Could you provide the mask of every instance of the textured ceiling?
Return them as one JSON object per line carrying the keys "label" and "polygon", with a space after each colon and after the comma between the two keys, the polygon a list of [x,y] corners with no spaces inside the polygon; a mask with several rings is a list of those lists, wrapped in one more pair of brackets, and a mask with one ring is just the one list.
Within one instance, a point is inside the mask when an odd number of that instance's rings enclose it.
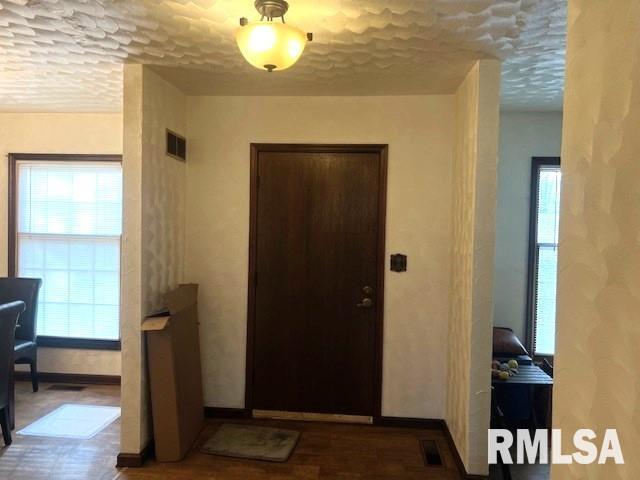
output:
{"label": "textured ceiling", "polygon": [[299,63],[289,70],[270,74],[250,67],[240,55],[233,39],[240,15],[258,19],[251,0],[0,0],[0,111],[120,111],[122,98],[122,62],[154,64],[158,71],[191,94],[315,94],[319,95],[448,93],[454,90],[475,58],[503,58],[503,107],[511,109],[557,109],[561,107],[564,65],[566,1],[543,0],[291,0],[287,21],[315,35]]}

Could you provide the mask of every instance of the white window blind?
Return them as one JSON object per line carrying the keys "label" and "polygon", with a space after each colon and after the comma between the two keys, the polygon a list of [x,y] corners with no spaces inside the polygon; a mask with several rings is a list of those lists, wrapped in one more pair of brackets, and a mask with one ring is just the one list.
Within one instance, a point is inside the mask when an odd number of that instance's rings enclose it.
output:
{"label": "white window blind", "polygon": [[37,326],[37,334],[43,336],[114,340],[119,339],[120,272],[120,245],[122,218],[122,166],[116,162],[41,162],[19,161],[17,165],[17,272],[20,277],[42,278],[43,283],[39,299]]}
{"label": "white window blind", "polygon": [[557,260],[560,204],[561,173],[559,167],[550,167],[544,166],[539,169],[537,200],[536,245],[535,307],[534,311],[535,319],[534,354],[553,355],[555,350],[556,312]]}

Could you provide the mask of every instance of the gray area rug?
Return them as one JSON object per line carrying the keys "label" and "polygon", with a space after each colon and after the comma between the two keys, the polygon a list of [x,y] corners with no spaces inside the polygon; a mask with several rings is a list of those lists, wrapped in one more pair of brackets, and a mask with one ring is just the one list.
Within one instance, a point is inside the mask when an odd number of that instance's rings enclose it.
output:
{"label": "gray area rug", "polygon": [[279,462],[286,462],[295,448],[300,436],[299,432],[292,430],[236,424],[222,424],[213,436],[206,441],[202,448],[203,453],[230,457]]}

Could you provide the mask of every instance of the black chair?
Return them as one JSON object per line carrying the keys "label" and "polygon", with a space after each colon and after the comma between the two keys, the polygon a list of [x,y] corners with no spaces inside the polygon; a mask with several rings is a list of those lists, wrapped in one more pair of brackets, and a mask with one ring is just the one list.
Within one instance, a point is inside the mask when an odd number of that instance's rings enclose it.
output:
{"label": "black chair", "polygon": [[539,366],[544,372],[552,378],[553,378],[553,365],[546,359],[548,358],[543,358],[542,361]]}
{"label": "black chair", "polygon": [[[490,428],[495,429],[507,429],[507,426],[504,415],[497,403],[495,393],[495,389],[492,385],[491,390],[492,395],[491,398],[491,407]],[[501,455],[499,455],[498,462],[503,480],[512,480],[512,476],[510,470],[509,465],[504,463]]]}
{"label": "black chair", "polygon": [[0,304],[0,424],[2,431],[4,442],[7,446],[12,443],[11,434],[10,408],[13,408],[12,403],[12,390],[14,362],[14,345],[15,339],[14,334],[19,316],[25,309],[25,303],[21,301],[15,301],[10,303]]}
{"label": "black chair", "polygon": [[[551,388],[548,388],[539,390],[536,400],[536,407],[540,412],[540,417],[544,419],[543,426],[551,432],[552,424],[552,397],[553,397]],[[553,365],[545,358],[543,358],[539,366],[546,374],[553,378]]]}
{"label": "black chair", "polygon": [[32,387],[34,392],[38,392],[37,357],[36,330],[36,325],[38,298],[39,291],[42,284],[42,279],[22,278],[0,278],[0,303],[5,303],[19,300],[24,302],[26,307],[18,322],[19,325],[15,332],[15,349],[14,360],[16,364],[30,364]]}

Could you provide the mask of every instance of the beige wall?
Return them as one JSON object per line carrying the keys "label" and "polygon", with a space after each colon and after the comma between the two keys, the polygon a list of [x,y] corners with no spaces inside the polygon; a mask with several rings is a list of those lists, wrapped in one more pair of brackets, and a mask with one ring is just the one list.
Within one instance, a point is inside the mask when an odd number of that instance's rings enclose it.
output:
{"label": "beige wall", "polygon": [[150,438],[149,407],[143,338],[140,327],[144,317],[162,306],[162,294],[184,280],[185,184],[185,164],[165,155],[165,133],[167,128],[179,133],[185,131],[185,96],[177,89],[148,69],[139,65],[126,65],[124,72],[124,211],[122,288],[124,292],[121,319],[123,368],[122,373],[122,404],[121,453],[139,453]]}
{"label": "beige wall", "polygon": [[187,279],[201,285],[199,300],[205,400],[207,406],[244,407],[248,256],[249,204],[249,146],[251,142],[328,143],[389,143],[387,235],[386,254],[401,252],[408,255],[408,271],[402,274],[387,272],[385,284],[383,398],[383,415],[443,418],[446,380],[446,350],[451,234],[450,211],[453,134],[453,96],[409,96],[409,97],[198,97],[188,98],[187,223]]}
{"label": "beige wall", "polygon": [[527,292],[531,164],[531,157],[536,156],[559,157],[561,148],[562,112],[502,112],[500,118],[500,148],[498,168],[498,178],[496,224],[496,249],[494,279],[494,325],[512,328],[521,340],[525,343],[525,319]]}
{"label": "beige wall", "polygon": [[[71,113],[49,114],[25,113],[0,113],[0,198],[5,199],[0,210],[0,276],[6,275],[8,258],[7,245],[7,209],[4,205],[8,197],[7,160],[7,153],[59,153],[122,154],[122,114],[81,114]],[[39,370],[43,372],[115,375],[120,375],[120,353],[115,351],[107,351],[40,348],[39,353]]]}
{"label": "beige wall", "polygon": [[576,450],[569,444],[576,429],[589,428],[597,432],[599,445],[605,428],[617,428],[626,465],[578,465],[556,465],[552,467],[552,480],[577,479],[636,479],[640,470],[640,457],[636,454],[640,443],[640,347],[640,161],[640,3],[636,0],[570,0],[569,7],[567,62],[562,154],[563,185],[560,230],[557,333],[553,414],[554,428],[562,428],[565,453]]}
{"label": "beige wall", "polygon": [[150,435],[149,428],[143,344],[140,326],[144,316],[142,288],[142,153],[143,69],[142,65],[125,65],[123,77],[124,85],[123,96],[123,217],[122,258],[121,289],[122,295],[120,324],[123,366],[122,371],[120,453],[139,453],[147,443]]}
{"label": "beige wall", "polygon": [[163,296],[168,290],[176,288],[180,282],[184,282],[185,258],[185,213],[186,163],[166,155],[166,128],[184,135],[186,124],[185,106],[186,98],[182,92],[150,70],[145,68],[143,88],[142,175],[142,242],[143,311],[147,314],[164,307]]}
{"label": "beige wall", "polygon": [[489,425],[491,338],[493,307],[492,288],[495,222],[499,89],[500,64],[496,61],[478,61],[455,93],[455,122],[456,128],[452,183],[453,191],[452,215],[453,221],[452,257],[448,346],[443,353],[448,357],[447,398],[446,420],[467,471],[473,474],[487,474],[487,429]]}

